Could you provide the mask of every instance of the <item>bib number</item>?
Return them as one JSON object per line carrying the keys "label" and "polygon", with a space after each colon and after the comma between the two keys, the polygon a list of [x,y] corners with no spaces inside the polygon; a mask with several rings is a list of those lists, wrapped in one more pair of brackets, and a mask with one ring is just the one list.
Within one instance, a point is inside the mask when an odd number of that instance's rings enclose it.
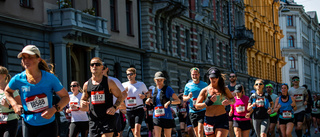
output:
{"label": "bib number", "polygon": [[135,106],[136,104],[136,97],[127,97],[127,105],[130,106]]}
{"label": "bib number", "polygon": [[79,107],[78,102],[70,102],[69,105],[71,109],[71,111],[79,111],[80,108]]}
{"label": "bib number", "polygon": [[245,111],[245,106],[243,105],[236,105],[236,111],[238,114],[246,112]]}
{"label": "bib number", "polygon": [[193,98],[193,106],[195,106],[197,99],[198,98]]}
{"label": "bib number", "polygon": [[165,111],[163,106],[159,106],[161,107],[155,107],[155,117],[165,116]]}
{"label": "bib number", "polygon": [[257,107],[264,107],[264,98],[261,98],[257,99],[256,103]]}
{"label": "bib number", "polygon": [[94,105],[100,104],[104,104],[105,102],[105,94],[103,90],[101,91],[91,91],[91,103]]}
{"label": "bib number", "polygon": [[149,110],[148,112],[148,116],[153,116],[153,110]]}
{"label": "bib number", "polygon": [[205,135],[210,135],[214,134],[214,126],[206,123],[204,123],[204,127]]}
{"label": "bib number", "polygon": [[317,108],[313,108],[312,110],[313,112],[317,112],[319,110]]}
{"label": "bib number", "polygon": [[180,108],[180,113],[186,113],[186,108]]}
{"label": "bib number", "polygon": [[42,93],[44,94],[35,95],[30,97],[28,97],[25,99],[28,110],[29,111],[37,113],[41,112],[49,108],[48,102],[48,98],[47,98],[46,94]]}
{"label": "bib number", "polygon": [[291,111],[283,111],[282,115],[284,119],[285,118],[292,118],[292,114]]}
{"label": "bib number", "polygon": [[294,97],[295,97],[295,101],[298,102],[299,102],[303,101],[303,95],[301,94],[295,94]]}
{"label": "bib number", "polygon": [[8,113],[0,113],[0,124],[7,124],[8,117]]}

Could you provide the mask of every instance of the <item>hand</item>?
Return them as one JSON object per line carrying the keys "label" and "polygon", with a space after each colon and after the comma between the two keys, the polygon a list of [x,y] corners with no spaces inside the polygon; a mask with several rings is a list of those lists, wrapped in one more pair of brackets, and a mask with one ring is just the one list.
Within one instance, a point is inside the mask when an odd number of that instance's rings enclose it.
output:
{"label": "hand", "polygon": [[9,104],[7,102],[5,98],[2,98],[2,100],[0,102],[1,105],[5,107],[9,108]]}
{"label": "hand", "polygon": [[196,106],[192,106],[191,109],[195,111],[199,111],[194,107]]}
{"label": "hand", "polygon": [[109,108],[108,108],[106,112],[106,114],[113,115],[115,114],[116,110],[113,106]]}
{"label": "hand", "polygon": [[152,99],[150,98],[148,98],[145,102],[145,104],[150,105],[152,103]]}
{"label": "hand", "polygon": [[215,94],[213,95],[212,96],[210,99],[212,102],[216,102],[217,98]]}
{"label": "hand", "polygon": [[307,105],[307,101],[304,101],[304,105]]}
{"label": "hand", "polygon": [[50,108],[46,110],[41,113],[41,116],[46,119],[50,119],[57,111],[55,107],[51,107],[53,108]]}
{"label": "hand", "polygon": [[251,113],[250,115],[250,113],[246,113],[245,118],[250,118]]}
{"label": "hand", "polygon": [[164,108],[168,108],[168,106],[172,103],[169,101],[164,104]]}
{"label": "hand", "polygon": [[228,99],[226,99],[222,101],[222,105],[226,106],[230,104]]}
{"label": "hand", "polygon": [[[281,107],[281,105],[279,103],[277,106],[277,109],[280,109]],[[292,105],[292,104],[291,103],[291,105]]]}
{"label": "hand", "polygon": [[87,108],[90,103],[87,101],[81,100],[80,103],[80,107],[83,108]]}
{"label": "hand", "polygon": [[233,111],[230,111],[229,114],[230,118],[233,114]]}
{"label": "hand", "polygon": [[22,105],[16,104],[18,105],[12,105],[12,108],[16,114],[21,115],[22,113],[21,114],[21,109],[23,109]]}
{"label": "hand", "polygon": [[139,98],[142,99],[144,99],[146,96],[142,94],[139,94]]}
{"label": "hand", "polygon": [[271,109],[270,107],[267,112],[270,116],[272,110]]}
{"label": "hand", "polygon": [[188,95],[188,98],[191,99],[193,95],[191,91]]}
{"label": "hand", "polygon": [[71,113],[71,111],[68,107],[68,109],[66,109],[66,113]]}
{"label": "hand", "polygon": [[256,107],[256,103],[254,103],[250,106],[252,107]]}

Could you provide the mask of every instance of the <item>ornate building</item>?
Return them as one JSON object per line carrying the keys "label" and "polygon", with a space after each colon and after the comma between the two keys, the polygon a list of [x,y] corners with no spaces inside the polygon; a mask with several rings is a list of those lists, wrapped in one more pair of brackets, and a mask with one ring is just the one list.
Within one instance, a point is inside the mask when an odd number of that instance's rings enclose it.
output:
{"label": "ornate building", "polygon": [[281,41],[281,45],[282,53],[287,63],[284,67],[283,74],[284,83],[285,82],[291,85],[291,78],[294,76],[300,76],[300,85],[306,84],[311,91],[315,92],[319,92],[320,88],[320,72],[319,74],[320,66],[319,60],[320,56],[320,29],[316,11],[310,11],[306,12],[303,7],[303,6],[296,3],[292,0],[282,0],[283,7],[288,8],[287,12],[281,12],[280,20],[283,20],[280,26],[284,33],[285,37]]}
{"label": "ornate building", "polygon": [[[266,80],[267,83],[271,83],[277,86],[277,83],[282,83],[282,73],[281,69],[285,64],[284,60],[281,55],[280,44],[280,40],[283,36],[279,26],[278,11],[280,4],[278,0],[262,0],[264,1],[256,0],[244,0],[245,4],[245,19],[246,21],[245,26],[253,31],[255,43],[253,47],[247,49],[248,74],[253,77],[250,84],[251,86],[256,78],[260,78]],[[275,90],[277,91],[281,88],[277,88]]]}

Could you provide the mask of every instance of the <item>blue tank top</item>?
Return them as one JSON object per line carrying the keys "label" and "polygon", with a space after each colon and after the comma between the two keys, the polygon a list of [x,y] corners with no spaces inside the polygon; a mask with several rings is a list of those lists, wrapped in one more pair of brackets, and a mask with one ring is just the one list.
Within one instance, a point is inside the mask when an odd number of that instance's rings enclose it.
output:
{"label": "blue tank top", "polygon": [[279,98],[279,103],[281,106],[281,108],[279,110],[280,113],[279,118],[284,119],[289,119],[294,118],[294,112],[292,106],[291,107],[292,100],[290,96],[288,96],[288,100],[287,102],[283,102],[281,99],[281,95]]}

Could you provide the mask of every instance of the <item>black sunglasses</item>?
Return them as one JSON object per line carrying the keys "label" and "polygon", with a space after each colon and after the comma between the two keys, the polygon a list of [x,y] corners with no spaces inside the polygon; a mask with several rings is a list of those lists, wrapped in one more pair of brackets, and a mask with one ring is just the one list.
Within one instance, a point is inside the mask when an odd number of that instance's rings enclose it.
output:
{"label": "black sunglasses", "polygon": [[299,79],[293,79],[292,81],[294,82],[295,81],[299,81]]}
{"label": "black sunglasses", "polygon": [[228,76],[231,78],[235,78],[237,76]]}
{"label": "black sunglasses", "polygon": [[70,87],[77,87],[79,85],[70,85]]}
{"label": "black sunglasses", "polygon": [[89,65],[93,67],[94,65],[97,66],[101,66],[101,63],[92,63]]}
{"label": "black sunglasses", "polygon": [[262,83],[256,83],[255,85],[257,86],[258,85],[265,85]]}
{"label": "black sunglasses", "polygon": [[135,74],[131,73],[128,73],[127,76],[133,76]]}

